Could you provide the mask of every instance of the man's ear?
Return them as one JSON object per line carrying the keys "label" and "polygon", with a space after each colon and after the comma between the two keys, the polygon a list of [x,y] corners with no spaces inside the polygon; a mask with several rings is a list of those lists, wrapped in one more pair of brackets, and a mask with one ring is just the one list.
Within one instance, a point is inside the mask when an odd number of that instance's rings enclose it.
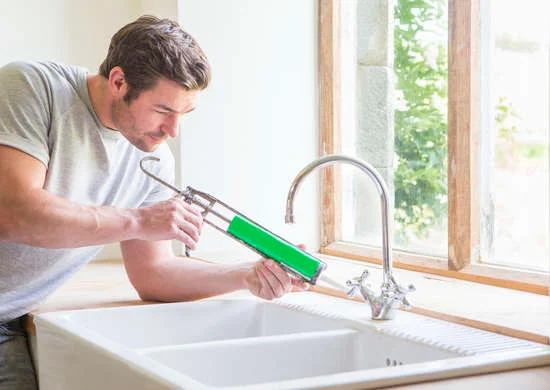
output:
{"label": "man's ear", "polygon": [[112,68],[109,74],[109,89],[113,97],[117,97],[121,98],[125,96],[128,89],[128,86],[125,80],[125,75],[123,70],[119,66],[115,66],[117,67]]}

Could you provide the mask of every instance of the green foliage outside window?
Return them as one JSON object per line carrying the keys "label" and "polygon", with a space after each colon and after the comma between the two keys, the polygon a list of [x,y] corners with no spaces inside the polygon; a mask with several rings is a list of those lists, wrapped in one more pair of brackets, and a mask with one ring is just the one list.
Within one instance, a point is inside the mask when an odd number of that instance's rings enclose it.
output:
{"label": "green foliage outside window", "polygon": [[426,237],[431,227],[446,226],[447,220],[447,58],[447,33],[446,0],[396,0],[395,11],[394,48],[395,52],[394,63],[396,94],[395,119],[395,141],[396,169],[394,173],[395,209],[395,237],[398,244],[405,244],[411,237]]}

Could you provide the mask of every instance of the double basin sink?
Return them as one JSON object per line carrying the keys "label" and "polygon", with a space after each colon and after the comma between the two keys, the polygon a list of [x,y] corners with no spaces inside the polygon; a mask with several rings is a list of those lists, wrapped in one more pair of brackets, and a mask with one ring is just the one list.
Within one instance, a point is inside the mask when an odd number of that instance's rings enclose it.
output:
{"label": "double basin sink", "polygon": [[550,347],[543,345],[441,321],[406,312],[400,312],[394,321],[370,321],[368,305],[307,292],[290,294],[275,302],[261,301],[252,297],[227,297],[187,303],[174,303],[127,307],[46,313],[35,317],[40,386],[42,390],[59,389],[215,389],[222,388],[247,389],[372,388],[523,367],[550,364]]}

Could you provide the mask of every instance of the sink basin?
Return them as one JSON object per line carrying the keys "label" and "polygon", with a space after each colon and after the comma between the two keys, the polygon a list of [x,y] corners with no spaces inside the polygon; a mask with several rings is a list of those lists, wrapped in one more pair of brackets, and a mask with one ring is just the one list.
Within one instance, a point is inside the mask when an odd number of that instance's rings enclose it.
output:
{"label": "sink basin", "polygon": [[340,330],[264,338],[257,340],[236,339],[229,342],[195,344],[155,349],[143,352],[145,356],[176,370],[186,374],[207,385],[223,387],[277,382],[277,388],[281,388],[283,381],[386,367],[388,365],[398,365],[460,356],[459,354],[443,351],[416,343],[398,340],[390,336],[378,335],[373,330],[367,334],[351,329]]}
{"label": "sink basin", "polygon": [[550,364],[550,350],[548,346],[482,331],[401,311],[394,321],[370,321],[368,305],[306,292],[291,294],[276,302],[261,301],[250,296],[220,298],[188,303],[176,303],[129,307],[59,312],[39,315],[35,318],[40,389],[176,389],[223,388],[246,389],[370,388],[508,369]]}
{"label": "sink basin", "polygon": [[138,307],[128,307],[74,311],[60,316],[71,322],[80,323],[83,328],[97,333],[110,340],[114,340],[127,348],[143,348],[167,345],[197,343],[230,339],[271,336],[275,335],[342,328],[340,324],[332,319],[320,317],[312,313],[289,310],[281,305],[268,304],[257,300],[228,300],[222,299],[187,303],[149,305]]}

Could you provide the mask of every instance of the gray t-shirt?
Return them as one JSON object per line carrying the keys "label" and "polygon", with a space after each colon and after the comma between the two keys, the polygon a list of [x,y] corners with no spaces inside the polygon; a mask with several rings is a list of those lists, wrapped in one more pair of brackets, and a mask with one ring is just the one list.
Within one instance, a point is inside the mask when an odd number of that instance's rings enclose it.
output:
{"label": "gray t-shirt", "polygon": [[[51,193],[76,203],[90,205],[110,205],[127,208],[137,208],[167,199],[175,194],[140,172],[139,162],[144,156],[151,155],[159,157],[162,161],[150,165],[152,171],[170,183],[174,181],[174,159],[167,145],[163,144],[154,153],[143,152],[133,146],[118,132],[104,128],[93,109],[88,93],[85,69],[49,62],[14,62],[0,68],[0,143],[20,150],[36,158],[48,167],[44,188]],[[11,242],[0,242],[0,323],[13,319],[34,309],[51,293],[80,267],[94,257],[103,246],[97,246],[63,249],[47,249]]]}

